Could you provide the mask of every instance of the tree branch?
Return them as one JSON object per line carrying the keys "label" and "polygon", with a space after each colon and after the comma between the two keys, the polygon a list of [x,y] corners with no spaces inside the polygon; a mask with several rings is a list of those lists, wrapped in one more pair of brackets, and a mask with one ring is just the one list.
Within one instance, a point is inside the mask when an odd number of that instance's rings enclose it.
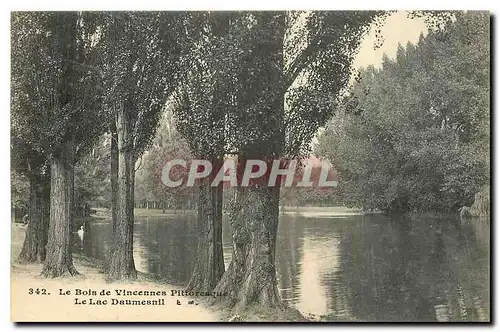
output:
{"label": "tree branch", "polygon": [[319,36],[315,36],[315,38],[308,45],[295,59],[290,65],[286,71],[285,69],[285,87],[289,87],[295,80],[302,71],[307,65],[309,59],[317,50],[317,46],[319,42]]}
{"label": "tree branch", "polygon": [[[287,88],[291,86],[298,76],[307,66],[311,58],[314,58],[315,53],[316,53],[321,49],[325,49],[328,47],[328,43],[321,40],[320,34],[313,39],[313,40],[295,59],[285,72],[285,87]],[[346,65],[342,63],[334,61],[329,61],[329,63],[336,64],[344,68]],[[324,45],[319,46],[322,42]]]}
{"label": "tree branch", "polygon": [[138,171],[142,165],[143,155],[141,155],[139,161],[139,166],[138,164],[137,168],[134,169],[134,173]]}

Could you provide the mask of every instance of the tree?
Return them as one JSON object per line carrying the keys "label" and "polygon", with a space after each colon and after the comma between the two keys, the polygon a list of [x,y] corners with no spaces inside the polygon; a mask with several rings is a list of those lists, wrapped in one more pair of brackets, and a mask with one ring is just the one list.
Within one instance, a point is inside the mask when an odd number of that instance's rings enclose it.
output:
{"label": "tree", "polygon": [[[319,186],[320,180],[325,167],[329,167],[326,179],[328,181],[336,181],[337,177],[335,170],[325,161],[323,161],[311,155],[307,160],[303,159],[299,160],[294,179],[291,186],[282,186],[280,192],[280,204],[282,207],[287,206],[305,206],[303,205],[321,206],[328,205],[326,206],[339,205],[338,190],[334,187],[327,187]],[[309,186],[300,187],[299,182],[306,180],[306,176],[312,184]]]}
{"label": "tree", "polygon": [[[188,144],[180,135],[176,130],[171,117],[171,113],[167,111],[162,118],[156,135],[151,146],[147,151],[142,158],[141,167],[137,173],[136,182],[136,196],[137,200],[160,202],[160,207],[164,209],[172,207],[176,209],[180,202],[187,200],[194,196],[194,188],[185,186],[185,182],[181,185],[177,187],[167,187],[162,181],[162,176],[163,168],[168,161],[175,159],[179,159],[188,161],[192,158]],[[172,179],[185,179],[187,174],[184,168],[179,169],[174,167],[170,172]]]}
{"label": "tree", "polygon": [[12,212],[11,214],[13,222],[19,221],[20,218],[24,218],[28,211],[29,205],[29,180],[19,172],[12,168],[10,173],[11,191],[11,208]]}
{"label": "tree", "polygon": [[[308,13],[260,12],[256,13],[244,13],[239,20],[240,41],[243,55],[238,58],[233,82],[234,106],[228,116],[228,146],[238,153],[239,168],[244,168],[248,159],[261,159],[266,161],[283,158],[287,160],[307,152],[307,145],[318,129],[331,116],[332,108],[328,107],[347,83],[351,71],[350,66],[361,37],[372,20],[381,13],[369,12],[314,12]],[[227,300],[231,306],[242,308],[255,304],[270,306],[282,306],[276,286],[275,247],[278,224],[279,183],[273,187],[262,186],[238,187],[235,201],[229,215],[233,228],[233,244],[234,252],[232,261],[215,290],[228,294]],[[305,44],[298,41],[307,40]]]}
{"label": "tree", "polygon": [[97,47],[101,53],[99,66],[102,76],[105,94],[103,98],[105,106],[109,113],[112,124],[113,139],[111,156],[112,179],[113,201],[114,218],[113,227],[114,248],[110,256],[110,265],[108,271],[108,277],[113,280],[136,278],[136,273],[133,258],[134,189],[135,167],[136,162],[149,145],[156,130],[161,112],[174,87],[177,73],[177,62],[181,45],[178,38],[180,13],[142,12],[106,12],[97,14],[100,30],[100,35]]}
{"label": "tree", "polygon": [[97,120],[99,100],[96,96],[97,77],[89,72],[88,67],[92,52],[90,36],[93,25],[84,20],[84,15],[76,12],[19,12],[12,15],[13,45],[13,68],[12,72],[13,106],[12,122],[17,134],[22,134],[23,141],[35,151],[47,155],[50,162],[50,221],[48,235],[47,251],[42,274],[46,277],[54,277],[78,274],[72,263],[70,245],[70,236],[73,214],[73,181],[75,160],[91,145],[102,128]]}
{"label": "tree", "polygon": [[[43,262],[45,258],[45,247],[47,243],[48,219],[48,203],[47,196],[42,196],[48,189],[49,171],[48,159],[44,150],[37,141],[37,135],[31,131],[34,124],[28,123],[23,117],[23,113],[31,111],[33,102],[29,99],[35,96],[26,97],[24,92],[30,82],[28,77],[21,75],[27,72],[28,66],[34,64],[28,62],[29,53],[22,53],[27,51],[22,44],[23,40],[26,44],[31,30],[35,28],[35,24],[31,25],[22,25],[31,17],[27,14],[14,13],[12,17],[12,51],[11,104],[12,109],[11,122],[11,149],[12,161],[11,166],[14,171],[27,177],[28,183],[28,194],[27,209],[29,221],[25,239],[21,252],[18,258],[19,262]],[[35,38],[32,34],[30,42],[35,43]]]}
{"label": "tree", "polygon": [[88,206],[92,204],[109,207],[111,187],[110,186],[110,148],[111,138],[109,133],[101,136],[91,150],[83,156],[77,163],[75,167],[75,211],[76,215],[85,216],[88,212]]}
{"label": "tree", "polygon": [[[13,158],[12,166],[14,173],[26,177],[28,182],[27,197],[18,197],[13,195],[13,202],[15,207],[20,205],[24,207],[21,211],[26,209],[28,213],[28,226],[23,246],[18,258],[18,261],[22,263],[43,262],[46,255],[47,233],[48,229],[50,177],[48,161],[46,157],[36,152],[21,139],[18,135],[14,134],[11,140],[11,147]],[[17,181],[11,183],[12,189],[22,190],[22,182]],[[10,176],[12,180],[19,178]],[[16,198],[21,201],[16,202]],[[15,127],[12,132],[15,133]]]}
{"label": "tree", "polygon": [[224,12],[201,12],[191,14],[185,18],[187,37],[195,42],[186,50],[182,60],[183,68],[182,82],[175,94],[173,109],[176,120],[177,130],[186,139],[193,157],[210,161],[212,166],[211,174],[197,183],[197,228],[198,240],[196,261],[193,273],[188,286],[188,290],[212,291],[224,272],[222,241],[222,211],[223,193],[222,182],[217,186],[210,186],[222,165],[225,151],[225,118],[231,103],[230,85],[232,81],[229,70],[238,46],[233,44],[230,34],[230,27],[237,14]]}
{"label": "tree", "polygon": [[409,44],[398,48],[396,59],[385,58],[382,69],[368,68],[361,72],[361,80],[353,86],[350,94],[339,107],[340,111],[320,138],[319,149],[322,155],[330,159],[340,173],[340,185],[345,203],[367,209],[378,209],[390,212],[400,212],[434,210],[453,211],[462,206],[471,204],[475,195],[489,179],[489,17],[484,12],[455,13],[455,21],[449,21],[440,29],[432,30],[427,37],[422,36],[416,45]]}

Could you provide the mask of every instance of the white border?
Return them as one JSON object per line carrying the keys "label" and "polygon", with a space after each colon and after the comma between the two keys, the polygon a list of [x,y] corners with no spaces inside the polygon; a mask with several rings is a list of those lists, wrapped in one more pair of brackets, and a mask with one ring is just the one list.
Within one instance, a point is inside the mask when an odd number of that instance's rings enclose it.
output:
{"label": "white border", "polygon": [[[0,222],[3,229],[1,243],[3,247],[2,256],[3,260],[0,265],[2,270],[0,288],[2,303],[2,329],[12,330],[17,327],[10,323],[10,188],[9,184],[10,172],[9,142],[10,138],[9,96],[10,86],[10,55],[9,51],[10,39],[10,11],[21,10],[216,10],[270,10],[293,9],[303,10],[322,9],[343,10],[392,9],[409,10],[407,9],[491,10],[494,15],[500,13],[497,9],[498,2],[481,0],[469,1],[447,1],[421,0],[413,3],[393,0],[379,0],[370,2],[358,0],[338,1],[333,0],[325,1],[314,0],[300,1],[295,0],[281,1],[255,0],[243,2],[227,1],[221,1],[185,0],[173,2],[167,0],[159,1],[114,1],[90,0],[77,2],[63,1],[35,1],[17,0],[8,7],[4,1],[0,21],[2,25],[1,33],[2,57],[1,76],[2,90],[2,109],[0,113],[0,147],[4,156],[0,165],[1,174],[0,181],[0,209],[2,216]],[[414,330],[435,329],[437,326],[422,326],[417,324],[413,326],[407,325],[352,326],[336,325],[321,326],[341,331],[347,331],[353,328],[360,329],[383,329]],[[109,328],[125,328],[129,330],[156,329],[180,329],[201,327],[203,326],[151,326],[132,325],[128,326],[77,326],[81,328],[90,328],[94,331],[103,331]],[[466,330],[480,330],[480,326],[463,325]],[[287,328],[291,325],[283,326],[273,326],[265,325],[263,329]],[[68,325],[58,326],[51,325],[45,328],[69,329]],[[22,330],[33,330],[41,326],[25,326]],[[497,226],[491,238],[499,239]],[[494,45],[498,44],[498,34],[494,33]],[[216,325],[215,328],[233,328],[233,325],[225,326]],[[498,318],[497,304],[492,316]],[[498,200],[495,195],[493,206],[498,206]],[[498,263],[499,256],[493,254],[492,258]],[[301,329],[315,327],[310,325],[297,327]],[[498,116],[494,117],[498,129]],[[498,88],[496,84],[494,94],[497,95]],[[495,21],[495,33],[499,22]],[[453,325],[446,328],[456,328],[459,326]],[[251,328],[255,326],[246,326]]]}

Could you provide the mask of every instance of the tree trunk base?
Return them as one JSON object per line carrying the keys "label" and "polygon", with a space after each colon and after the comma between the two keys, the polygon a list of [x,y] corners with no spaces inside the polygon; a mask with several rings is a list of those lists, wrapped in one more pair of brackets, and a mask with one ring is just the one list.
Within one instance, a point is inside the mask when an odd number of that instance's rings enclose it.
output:
{"label": "tree trunk base", "polygon": [[199,197],[197,221],[197,231],[198,235],[197,256],[195,265],[192,276],[187,287],[188,291],[210,292],[214,289],[224,273],[224,266],[222,240],[222,186],[216,187],[210,187],[210,179],[204,179],[199,188]]}
{"label": "tree trunk base", "polygon": [[111,252],[111,257],[109,265],[107,269],[107,279],[109,282],[114,281],[137,280],[137,273],[134,262],[130,260],[127,254],[122,250],[116,250],[113,252]]}
{"label": "tree trunk base", "polygon": [[214,291],[227,295],[216,299],[216,301],[225,301],[228,306],[242,310],[255,304],[261,306],[276,308],[282,306],[277,287],[275,263],[275,246],[278,218],[278,202],[275,189],[266,187],[244,188],[238,188],[237,200],[232,207],[230,216],[233,227],[233,257],[228,269],[216,287]]}
{"label": "tree trunk base", "polygon": [[46,180],[41,177],[30,177],[30,196],[29,219],[29,223],[26,230],[25,237],[22,249],[16,262],[23,264],[30,263],[43,263],[46,256],[46,248],[49,222],[48,221],[48,213],[50,201],[48,199],[47,185]]}
{"label": "tree trunk base", "polygon": [[257,268],[253,268],[237,271],[232,262],[213,292],[221,293],[225,296],[218,297],[213,300],[211,304],[223,303],[229,307],[234,308],[238,311],[243,310],[255,304],[262,306],[273,308],[282,308],[284,305],[279,296],[275,279],[269,277],[269,274]]}
{"label": "tree trunk base", "polygon": [[45,248],[45,244],[39,243],[43,240],[39,238],[41,236],[33,233],[36,231],[30,223],[26,232],[25,240],[21,251],[16,261],[21,264],[38,263],[43,263],[45,259],[46,255]]}
{"label": "tree trunk base", "polygon": [[[79,274],[73,264],[72,259],[62,247],[58,248],[50,247],[48,249],[52,254],[47,256],[47,260],[45,262],[44,267],[40,275],[47,278],[67,277],[74,276]],[[55,260],[50,260],[51,258],[55,258]]]}
{"label": "tree trunk base", "polygon": [[40,275],[46,278],[69,277],[79,275],[79,273],[75,268],[73,265],[69,266],[67,265],[63,265],[65,266],[52,267],[48,267],[43,269]]}
{"label": "tree trunk base", "polygon": [[16,260],[17,263],[22,264],[26,264],[43,263],[44,261],[44,257],[45,256],[40,253],[34,248],[32,248],[24,250],[24,246],[23,249],[20,254]]}

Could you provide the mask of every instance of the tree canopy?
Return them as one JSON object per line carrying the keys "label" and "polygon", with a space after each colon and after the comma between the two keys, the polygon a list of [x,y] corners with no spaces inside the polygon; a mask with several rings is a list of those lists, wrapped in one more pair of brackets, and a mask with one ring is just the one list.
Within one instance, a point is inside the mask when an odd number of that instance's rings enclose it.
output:
{"label": "tree canopy", "polygon": [[337,109],[337,114],[320,137],[318,151],[323,156],[329,158],[340,173],[340,182],[345,204],[389,211],[436,210],[453,210],[461,206],[471,204],[474,196],[489,180],[489,121],[490,101],[489,92],[490,76],[489,35],[490,23],[488,14],[473,12],[459,13],[441,29],[432,30],[427,36],[421,36],[417,44],[400,45],[395,60],[385,57],[381,68],[368,67],[360,72],[361,80],[355,83],[350,92]]}

